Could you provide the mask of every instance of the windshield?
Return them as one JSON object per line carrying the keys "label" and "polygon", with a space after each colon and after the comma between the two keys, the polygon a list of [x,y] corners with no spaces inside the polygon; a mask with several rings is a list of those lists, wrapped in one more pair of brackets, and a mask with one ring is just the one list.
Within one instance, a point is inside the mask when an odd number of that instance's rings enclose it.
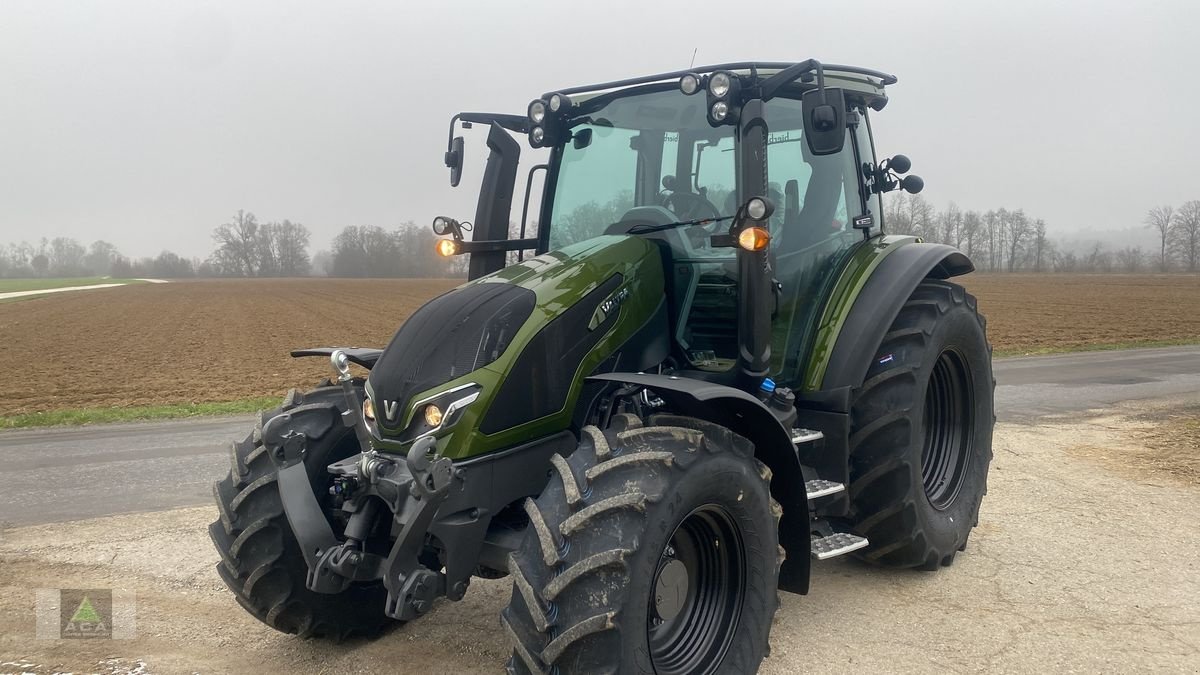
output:
{"label": "windshield", "polygon": [[[633,209],[643,207],[637,214],[636,221],[654,224],[730,215],[735,181],[733,127],[712,128],[706,120],[705,96],[684,96],[673,86],[669,90],[616,98],[601,104],[572,129],[574,140],[567,142],[561,152],[551,215],[549,249],[556,249],[589,238],[626,229],[610,227],[627,219]],[[709,254],[713,250],[701,245],[696,254]],[[717,250],[716,255],[728,256],[730,252]]]}

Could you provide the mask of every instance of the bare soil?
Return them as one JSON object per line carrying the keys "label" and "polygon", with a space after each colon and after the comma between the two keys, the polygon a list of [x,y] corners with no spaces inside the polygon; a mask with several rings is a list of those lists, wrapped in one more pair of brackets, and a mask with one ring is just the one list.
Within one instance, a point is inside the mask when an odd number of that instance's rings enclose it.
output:
{"label": "bare soil", "polygon": [[455,280],[357,280],[291,279],[283,280],[227,280],[135,285],[0,304],[0,365],[11,379],[0,397],[0,415],[73,408],[223,401],[286,393],[292,386],[308,387],[330,374],[327,359],[291,359],[289,349],[317,346],[384,346],[404,319],[427,300],[461,283]]}
{"label": "bare soil", "polygon": [[1030,353],[1110,346],[1127,346],[1137,342],[1166,343],[1200,342],[1200,275],[1158,275],[972,274],[958,280],[979,299],[981,309],[987,317],[989,337],[998,353]]}
{"label": "bare soil", "polygon": [[[284,394],[290,387],[307,387],[329,374],[324,359],[290,359],[288,350],[311,346],[383,346],[407,316],[429,299],[459,284],[459,280],[360,280],[288,279],[284,280],[222,280],[135,285],[0,304],[0,369],[10,377],[0,400],[0,416],[75,408],[211,402]],[[993,344],[1000,354],[1161,341],[1200,342],[1200,277],[1181,275],[971,275],[961,280],[979,299]]]}

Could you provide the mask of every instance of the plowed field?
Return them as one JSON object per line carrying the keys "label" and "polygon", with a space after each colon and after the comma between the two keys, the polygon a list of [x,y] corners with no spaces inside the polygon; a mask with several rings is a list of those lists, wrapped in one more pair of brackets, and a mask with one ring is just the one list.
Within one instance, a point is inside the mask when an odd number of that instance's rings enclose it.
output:
{"label": "plowed field", "polygon": [[[0,369],[7,381],[0,389],[0,416],[60,409],[221,401],[285,393],[290,387],[306,387],[329,374],[325,359],[291,359],[287,353],[291,348],[329,345],[384,346],[401,321],[428,299],[457,285],[456,280],[302,280],[225,280],[136,285],[53,296],[0,304]],[[1149,342],[1200,342],[1200,279],[1194,276],[972,275],[964,280],[989,318],[989,335],[999,353]]]}

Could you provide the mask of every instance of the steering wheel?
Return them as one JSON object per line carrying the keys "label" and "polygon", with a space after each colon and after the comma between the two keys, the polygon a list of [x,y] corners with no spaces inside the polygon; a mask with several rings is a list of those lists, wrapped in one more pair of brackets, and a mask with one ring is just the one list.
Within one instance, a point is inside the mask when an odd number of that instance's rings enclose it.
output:
{"label": "steering wheel", "polygon": [[676,191],[665,196],[662,200],[663,206],[671,210],[680,221],[686,221],[721,217],[720,211],[704,196],[688,192]]}

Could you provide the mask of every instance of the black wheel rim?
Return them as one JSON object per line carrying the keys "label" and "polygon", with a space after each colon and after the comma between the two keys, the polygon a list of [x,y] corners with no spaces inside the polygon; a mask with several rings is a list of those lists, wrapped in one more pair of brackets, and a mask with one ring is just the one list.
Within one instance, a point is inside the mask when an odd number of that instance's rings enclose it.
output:
{"label": "black wheel rim", "polygon": [[973,393],[969,371],[961,354],[947,349],[940,354],[931,374],[925,399],[924,420],[924,443],[922,453],[922,476],[925,492],[932,506],[940,510],[948,508],[954,501],[958,493],[970,459],[970,451],[973,435]]}
{"label": "black wheel rim", "polygon": [[708,674],[716,671],[731,644],[739,623],[746,586],[746,568],[744,544],[734,520],[725,508],[710,504],[693,510],[677,527],[663,553],[652,582],[648,610],[647,631],[652,661],[657,675]]}

